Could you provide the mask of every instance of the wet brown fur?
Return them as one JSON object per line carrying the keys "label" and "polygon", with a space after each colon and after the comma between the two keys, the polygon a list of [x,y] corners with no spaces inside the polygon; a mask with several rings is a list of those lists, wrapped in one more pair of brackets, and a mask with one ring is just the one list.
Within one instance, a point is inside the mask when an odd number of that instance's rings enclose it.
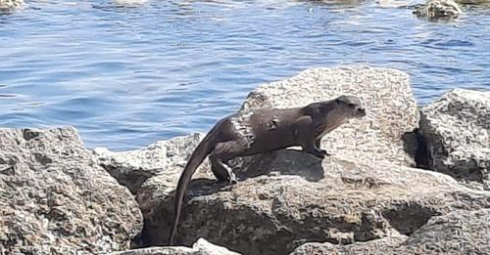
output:
{"label": "wet brown fur", "polygon": [[181,213],[182,204],[188,184],[193,174],[208,154],[212,166],[212,170],[218,181],[235,182],[235,177],[230,167],[226,165],[227,161],[236,157],[253,155],[294,146],[301,146],[303,151],[321,158],[329,154],[324,150],[320,150],[320,141],[322,137],[347,121],[348,119],[365,116],[365,110],[356,96],[340,96],[335,99],[327,101],[312,103],[304,107],[285,109],[275,109],[265,108],[254,110],[248,115],[240,112],[221,119],[209,132],[193,152],[178,182],[176,190],[174,220],[169,239],[169,245],[172,245]]}

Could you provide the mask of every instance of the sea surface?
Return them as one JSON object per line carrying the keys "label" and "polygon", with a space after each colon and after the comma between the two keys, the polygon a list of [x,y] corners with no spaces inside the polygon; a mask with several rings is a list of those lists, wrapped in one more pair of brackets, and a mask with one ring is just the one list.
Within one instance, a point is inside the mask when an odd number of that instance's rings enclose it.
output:
{"label": "sea surface", "polygon": [[128,7],[112,1],[57,0],[27,1],[29,6],[24,10],[0,16],[0,127],[47,127],[71,125],[78,129],[87,147],[106,147],[117,151],[138,148],[156,141],[194,132],[206,132],[220,118],[237,110],[248,93],[258,85],[294,76],[304,69],[322,66],[328,67],[350,64],[359,64],[400,69],[410,74],[415,96],[420,104],[428,103],[449,89],[458,87],[467,88],[490,89],[490,6],[463,6],[464,15],[452,22],[430,22],[416,18],[405,5],[423,3],[419,1],[370,0],[362,1],[218,0],[214,1],[166,0],[151,0],[140,6]]}

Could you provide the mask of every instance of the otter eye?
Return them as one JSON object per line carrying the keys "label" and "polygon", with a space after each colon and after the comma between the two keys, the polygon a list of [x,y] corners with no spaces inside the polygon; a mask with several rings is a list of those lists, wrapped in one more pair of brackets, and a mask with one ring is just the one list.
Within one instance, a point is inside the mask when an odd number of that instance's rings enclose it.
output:
{"label": "otter eye", "polygon": [[349,102],[348,107],[352,109],[355,108],[355,105],[351,103],[350,104]]}

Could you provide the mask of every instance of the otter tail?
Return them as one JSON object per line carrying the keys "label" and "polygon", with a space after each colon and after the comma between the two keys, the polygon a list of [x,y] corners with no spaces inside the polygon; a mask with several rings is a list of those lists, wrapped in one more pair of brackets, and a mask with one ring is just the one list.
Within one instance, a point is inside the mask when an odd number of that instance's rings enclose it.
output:
{"label": "otter tail", "polygon": [[174,215],[174,221],[171,230],[169,240],[169,245],[173,244],[175,234],[176,234],[178,223],[181,215],[181,211],[184,197],[189,182],[193,174],[194,174],[198,167],[204,160],[208,154],[212,151],[216,143],[212,130],[201,142],[194,151],[191,155],[189,160],[184,169],[179,179],[178,184],[176,189]]}

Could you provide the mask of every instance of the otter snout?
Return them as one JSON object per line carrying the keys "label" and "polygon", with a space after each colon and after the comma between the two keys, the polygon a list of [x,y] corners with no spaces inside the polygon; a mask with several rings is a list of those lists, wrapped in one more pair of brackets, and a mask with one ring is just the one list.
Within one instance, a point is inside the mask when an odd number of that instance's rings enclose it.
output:
{"label": "otter snout", "polygon": [[357,111],[357,115],[361,117],[367,116],[366,115],[366,113],[365,108],[358,108]]}

